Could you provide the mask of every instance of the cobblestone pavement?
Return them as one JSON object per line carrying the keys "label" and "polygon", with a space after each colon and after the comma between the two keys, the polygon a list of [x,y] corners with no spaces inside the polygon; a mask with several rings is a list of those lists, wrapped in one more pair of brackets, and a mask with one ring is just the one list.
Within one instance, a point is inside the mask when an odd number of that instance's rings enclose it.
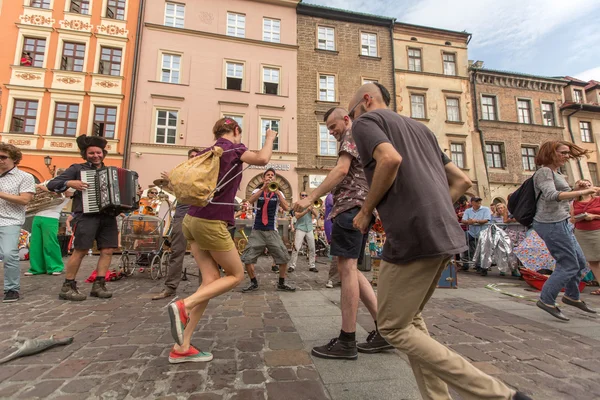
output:
{"label": "cobblestone pavement", "polygon": [[[365,395],[339,387],[345,382],[332,383],[327,368],[347,369],[355,385],[367,387],[377,382],[360,362],[335,362],[311,359],[304,327],[295,325],[286,304],[315,296],[326,296],[331,305],[339,307],[339,289],[323,289],[327,276],[327,259],[320,259],[319,273],[308,272],[305,260],[301,260],[291,279],[300,288],[296,294],[275,292],[277,274],[270,272],[270,259],[261,259],[257,268],[260,290],[249,294],[239,292],[247,279],[237,289],[210,302],[192,342],[197,348],[214,353],[215,359],[209,363],[170,365],[166,359],[172,343],[166,310],[168,300],[152,301],[151,296],[162,289],[162,281],[152,281],[146,272],[108,284],[115,296],[108,301],[92,298],[80,303],[63,302],[56,297],[64,277],[41,276],[21,278],[23,300],[13,304],[0,304],[0,358],[13,351],[11,338],[16,331],[24,338],[74,336],[74,344],[49,350],[40,354],[15,360],[0,367],[0,398],[101,399],[163,398],[168,399],[303,399],[419,399],[413,392],[396,387],[394,393]],[[489,282],[511,282],[520,285],[509,290],[532,297],[536,294],[524,291],[525,285],[516,280],[492,275],[484,278],[463,272],[460,277],[458,290],[438,290],[425,311],[426,320],[432,335],[472,361],[483,370],[539,399],[600,399],[600,321],[568,308],[572,328],[539,313],[533,302],[500,295],[482,288]],[[79,285],[86,294],[91,285],[83,282],[97,261],[97,257],[86,257],[79,276]],[[404,355],[394,353],[370,356],[377,367],[385,371],[387,360],[404,363]],[[372,330],[373,322],[362,306],[358,315],[361,332]],[[191,293],[197,288],[196,277],[180,284],[179,297]],[[414,386],[408,367],[398,380]],[[584,294],[585,301],[600,308],[600,300]],[[333,327],[321,343],[338,334]],[[191,257],[185,257],[189,270],[195,270]],[[29,266],[22,262],[22,272]]]}

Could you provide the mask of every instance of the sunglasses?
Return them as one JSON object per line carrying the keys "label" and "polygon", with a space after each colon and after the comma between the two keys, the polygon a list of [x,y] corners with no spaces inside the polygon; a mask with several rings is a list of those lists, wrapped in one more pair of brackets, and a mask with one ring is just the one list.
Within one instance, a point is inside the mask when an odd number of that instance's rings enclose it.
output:
{"label": "sunglasses", "polygon": [[306,194],[302,194],[299,196],[304,197],[308,197],[308,195]]}
{"label": "sunglasses", "polygon": [[[355,109],[365,100],[364,96],[349,112],[348,114],[349,118],[353,120],[354,119]],[[370,95],[369,97],[371,97]]]}
{"label": "sunglasses", "polygon": [[150,194],[158,194],[158,192],[151,191],[151,192],[148,193]]}
{"label": "sunglasses", "polygon": [[4,161],[8,159],[9,157],[10,156],[0,155],[0,160]]}

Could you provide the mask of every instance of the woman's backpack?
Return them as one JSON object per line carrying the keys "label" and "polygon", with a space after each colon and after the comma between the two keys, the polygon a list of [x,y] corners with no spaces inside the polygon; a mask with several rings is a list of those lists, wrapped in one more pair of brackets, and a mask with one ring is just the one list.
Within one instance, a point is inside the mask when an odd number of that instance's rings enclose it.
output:
{"label": "woman's backpack", "polygon": [[201,207],[205,207],[211,200],[217,187],[220,164],[220,158],[223,153],[223,148],[215,146],[205,152],[176,166],[169,175],[170,184],[179,203],[187,204]]}
{"label": "woman's backpack", "polygon": [[532,225],[537,209],[537,203],[542,193],[540,192],[536,197],[533,177],[535,176],[535,172],[534,175],[524,181],[522,185],[513,193],[510,196],[507,207],[512,216],[521,224],[527,227]]}

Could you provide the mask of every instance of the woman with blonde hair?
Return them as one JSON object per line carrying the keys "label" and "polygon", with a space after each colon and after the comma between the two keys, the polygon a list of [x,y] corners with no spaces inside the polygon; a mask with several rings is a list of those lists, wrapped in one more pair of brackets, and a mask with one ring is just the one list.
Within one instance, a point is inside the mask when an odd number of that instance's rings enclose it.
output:
{"label": "woman with blonde hair", "polygon": [[[597,282],[600,278],[600,197],[589,194],[581,196],[572,202],[571,210],[571,221],[575,226],[574,233]],[[583,179],[576,182],[575,186],[575,190],[584,190],[592,187],[592,183],[588,179]],[[600,295],[600,288],[591,292],[592,295]]]}
{"label": "woman with blonde hair", "polygon": [[576,307],[585,312],[592,313],[597,313],[580,299],[579,284],[581,280],[581,275],[587,264],[581,248],[570,228],[569,224],[570,212],[569,201],[583,196],[596,194],[600,188],[587,188],[583,190],[572,191],[566,180],[559,170],[571,159],[578,159],[588,155],[589,151],[569,142],[563,141],[550,141],[542,144],[535,160],[537,165],[542,166],[533,176],[536,197],[537,201],[533,227],[538,234],[544,241],[550,253],[556,261],[555,269],[544,285],[537,306],[557,318],[564,321],[570,321],[555,304],[556,299],[561,289],[565,287],[565,294],[561,300],[564,304]]}

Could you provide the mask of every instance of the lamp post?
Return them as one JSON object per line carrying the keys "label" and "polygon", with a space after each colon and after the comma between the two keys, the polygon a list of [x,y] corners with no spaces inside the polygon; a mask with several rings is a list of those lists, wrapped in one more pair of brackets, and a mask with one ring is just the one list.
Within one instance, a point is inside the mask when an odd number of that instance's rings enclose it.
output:
{"label": "lamp post", "polygon": [[52,177],[54,175],[56,171],[56,166],[52,166],[52,157],[48,155],[44,157],[44,163],[47,167]]}
{"label": "lamp post", "polygon": [[308,175],[304,175],[303,178],[303,191],[306,191],[306,188],[309,181],[309,177]]}

